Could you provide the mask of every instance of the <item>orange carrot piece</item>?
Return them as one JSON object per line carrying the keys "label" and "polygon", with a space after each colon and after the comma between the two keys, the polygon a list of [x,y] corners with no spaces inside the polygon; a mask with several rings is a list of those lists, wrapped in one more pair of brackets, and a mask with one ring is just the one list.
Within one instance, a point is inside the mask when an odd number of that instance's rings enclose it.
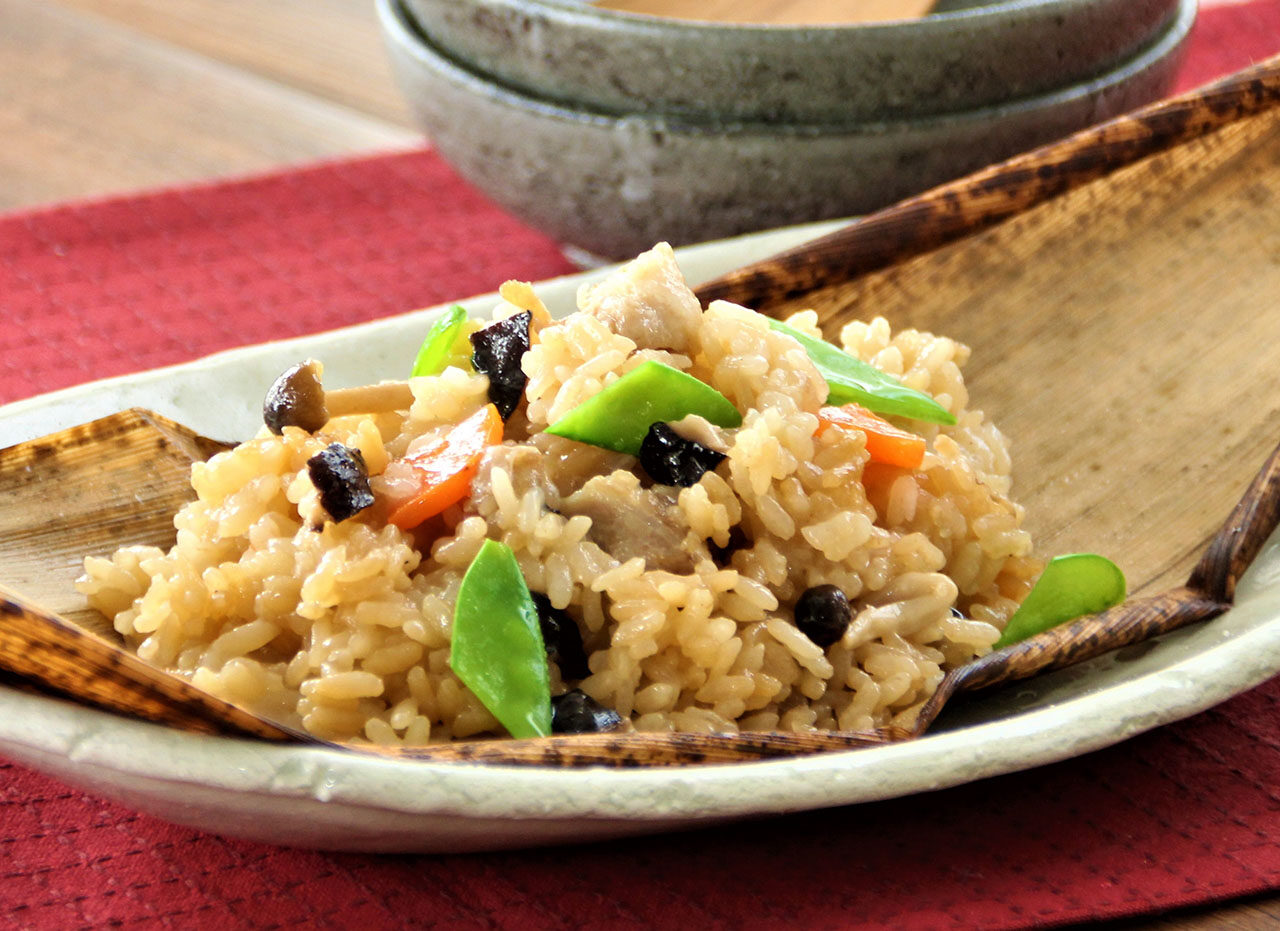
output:
{"label": "orange carrot piece", "polygon": [[871,460],[908,469],[916,469],[921,465],[926,447],[924,438],[896,427],[858,404],[852,403],[839,407],[825,407],[819,410],[819,427],[814,435],[820,435],[829,427],[862,432],[866,437],[866,448]]}
{"label": "orange carrot piece", "polygon": [[453,427],[443,438],[404,460],[416,470],[422,480],[421,490],[393,510],[388,519],[389,523],[406,530],[412,529],[466,497],[486,447],[502,441],[503,421],[495,405],[489,404]]}

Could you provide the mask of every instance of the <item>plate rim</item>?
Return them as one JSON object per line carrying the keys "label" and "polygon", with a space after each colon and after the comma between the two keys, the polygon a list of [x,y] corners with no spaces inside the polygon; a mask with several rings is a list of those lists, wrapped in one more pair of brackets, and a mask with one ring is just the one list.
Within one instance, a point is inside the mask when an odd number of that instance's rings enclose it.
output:
{"label": "plate rim", "polygon": [[[1245,611],[1265,611],[1272,623],[1224,640],[1215,647],[1143,677],[1038,710],[899,743],[792,758],[679,767],[642,768],[514,766],[462,761],[410,761],[312,746],[280,745],[246,739],[192,734],[60,700],[0,687],[0,711],[44,710],[47,718],[37,721],[21,713],[0,713],[0,749],[15,744],[35,751],[61,753],[68,762],[182,786],[195,785],[228,793],[308,798],[318,802],[420,815],[448,814],[479,818],[672,820],[737,817],[871,802],[940,789],[1049,764],[1113,745],[1151,729],[1193,715],[1271,678],[1280,659],[1280,617],[1275,606],[1278,578],[1271,581],[1269,605],[1247,598],[1221,617]],[[1061,741],[1063,719],[1093,723],[1071,741]],[[943,774],[922,764],[940,756],[965,763]],[[1173,700],[1150,706],[1136,700],[1156,695]],[[132,753],[120,758],[116,741],[129,744]],[[267,775],[267,784],[244,784]],[[317,781],[317,773],[340,777]]]}
{"label": "plate rim", "polygon": [[[1210,643],[1204,650],[1143,675],[1037,709],[896,744],[773,760],[634,769],[515,766],[459,761],[406,761],[316,747],[275,745],[230,737],[206,737],[0,686],[0,753],[47,760],[33,766],[72,783],[96,773],[148,777],[148,786],[121,799],[143,811],[196,785],[213,792],[221,805],[234,804],[236,797],[286,798],[317,803],[333,817],[342,810],[370,810],[414,816],[413,843],[398,840],[391,849],[418,849],[434,837],[430,818],[446,814],[480,823],[497,819],[511,825],[482,846],[528,845],[517,826],[524,821],[559,822],[565,839],[587,838],[592,823],[625,822],[637,830],[870,802],[944,788],[1040,766],[1110,746],[1151,729],[1190,716],[1268,680],[1280,669],[1280,536],[1271,540],[1241,584],[1236,606],[1218,618],[1187,630]],[[43,409],[78,409],[80,400],[131,384],[150,390],[187,374],[316,343],[416,325],[445,305],[335,330],[226,350],[186,363],[91,382],[0,406],[0,445]],[[714,275],[846,224],[840,219],[676,250],[692,281]],[[568,289],[608,269],[550,279],[538,284]],[[190,823],[217,832],[216,809],[206,805]],[[353,838],[345,842],[335,834],[327,849],[370,849]],[[492,292],[461,302],[474,305],[498,299]],[[1256,625],[1230,634],[1231,628],[1252,618]],[[98,783],[88,791],[106,795]]]}

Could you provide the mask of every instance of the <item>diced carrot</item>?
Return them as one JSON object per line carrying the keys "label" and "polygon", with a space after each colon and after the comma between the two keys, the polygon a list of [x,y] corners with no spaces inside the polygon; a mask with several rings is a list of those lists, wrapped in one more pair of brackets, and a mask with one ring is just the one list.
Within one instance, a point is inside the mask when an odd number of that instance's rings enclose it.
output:
{"label": "diced carrot", "polygon": [[453,427],[443,438],[403,461],[412,466],[421,478],[421,489],[393,510],[388,519],[389,523],[406,530],[413,528],[466,497],[486,447],[502,441],[503,421],[496,407],[489,404]]}
{"label": "diced carrot", "polygon": [[840,407],[824,407],[819,412],[819,426],[815,434],[820,436],[826,429],[833,426],[842,429],[863,432],[866,437],[866,449],[872,461],[916,470],[922,463],[926,444],[922,437],[896,427],[858,404],[851,403]]}

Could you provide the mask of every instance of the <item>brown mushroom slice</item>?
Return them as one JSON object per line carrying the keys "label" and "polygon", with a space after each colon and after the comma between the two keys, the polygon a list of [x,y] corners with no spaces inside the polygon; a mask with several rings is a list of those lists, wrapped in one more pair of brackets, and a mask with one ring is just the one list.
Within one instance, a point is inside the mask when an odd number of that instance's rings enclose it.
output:
{"label": "brown mushroom slice", "polygon": [[388,381],[376,384],[324,391],[324,397],[329,419],[356,414],[374,414],[406,410],[412,405],[414,397],[407,381]]}
{"label": "brown mushroom slice", "polygon": [[323,366],[317,360],[309,359],[291,367],[279,376],[269,389],[263,407],[264,422],[272,432],[279,435],[287,425],[297,427],[312,433],[318,432],[331,418],[356,414],[370,414],[409,409],[414,399],[407,382],[389,382],[352,388],[326,391],[322,384]]}
{"label": "brown mushroom slice", "polygon": [[311,358],[288,369],[278,377],[268,390],[263,407],[264,424],[275,434],[282,434],[285,427],[292,426],[311,432],[321,429],[328,419],[324,390],[321,379],[323,369],[321,363]]}

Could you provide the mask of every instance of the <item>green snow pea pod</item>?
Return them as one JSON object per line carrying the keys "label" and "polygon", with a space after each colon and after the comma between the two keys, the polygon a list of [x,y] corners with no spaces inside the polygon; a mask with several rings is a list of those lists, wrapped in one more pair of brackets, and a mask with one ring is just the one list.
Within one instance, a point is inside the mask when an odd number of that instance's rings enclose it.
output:
{"label": "green snow pea pod", "polygon": [[1113,562],[1097,554],[1081,553],[1057,556],[1050,560],[1036,584],[1011,619],[993,649],[1002,648],[1065,622],[1112,607],[1125,599],[1127,583],[1122,572]]}
{"label": "green snow pea pod", "polygon": [[411,371],[411,377],[439,375],[447,366],[451,351],[467,319],[466,311],[459,305],[455,304],[439,317],[430,329],[419,350]]}
{"label": "green snow pea pod", "polygon": [[836,406],[855,401],[875,413],[893,415],[942,424],[956,424],[956,418],[931,396],[907,387],[892,376],[822,340],[811,337],[769,317],[768,325],[774,330],[798,341],[828,384],[829,394],[826,404]]}
{"label": "green snow pea pod", "polygon": [[738,427],[742,421],[741,415],[722,394],[692,376],[654,360],[650,360],[638,366],[565,414],[545,432],[616,451],[636,455],[652,423],[677,421],[690,414],[696,414],[721,427]]}
{"label": "green snow pea pod", "polygon": [[487,539],[463,577],[455,608],[449,665],[462,681],[515,738],[546,736],[551,733],[551,709],[548,663],[536,607],[511,549],[503,543]]}

